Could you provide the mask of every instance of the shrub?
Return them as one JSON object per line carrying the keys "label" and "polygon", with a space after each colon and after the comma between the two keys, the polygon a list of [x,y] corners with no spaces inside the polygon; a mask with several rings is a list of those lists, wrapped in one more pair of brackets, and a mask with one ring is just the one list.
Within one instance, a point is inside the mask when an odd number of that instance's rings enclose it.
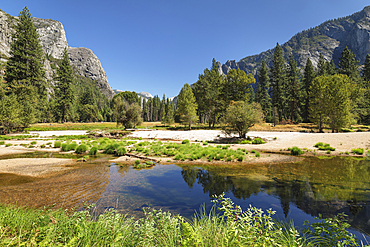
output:
{"label": "shrub", "polygon": [[118,156],[122,156],[126,154],[127,152],[126,148],[122,146],[121,146],[117,148],[116,155]]}
{"label": "shrub", "polygon": [[182,141],[182,144],[189,144],[191,142],[187,139],[186,139]]}
{"label": "shrub", "polygon": [[251,150],[251,153],[256,153],[256,151],[255,150]]}
{"label": "shrub", "polygon": [[238,144],[249,144],[252,142],[248,140],[243,140],[238,142],[240,143]]}
{"label": "shrub", "polygon": [[82,144],[78,146],[75,151],[77,154],[81,154],[86,152],[88,149],[87,145],[83,144]]}
{"label": "shrub", "polygon": [[76,150],[76,149],[78,146],[78,144],[74,142],[70,143],[69,146],[70,150]]}
{"label": "shrub", "polygon": [[256,152],[255,155],[255,157],[260,157],[260,153],[258,152]]}
{"label": "shrub", "polygon": [[141,163],[140,160],[135,160],[135,165],[139,165]]}
{"label": "shrub", "polygon": [[98,148],[95,146],[91,148],[89,152],[89,155],[96,155],[98,151]]}
{"label": "shrub", "polygon": [[226,161],[230,162],[231,160],[232,162],[232,158],[231,157],[227,157]]}
{"label": "shrub", "polygon": [[290,147],[291,155],[297,155],[297,156],[305,153],[304,152],[304,151],[299,148],[295,146],[291,148]]}
{"label": "shrub", "polygon": [[38,143],[35,141],[33,141],[29,144],[34,145]]}
{"label": "shrub", "polygon": [[41,148],[45,148],[46,147],[43,143],[40,147]]}
{"label": "shrub", "polygon": [[54,144],[54,148],[61,148],[61,144],[62,145],[60,141],[55,141]]}
{"label": "shrub", "polygon": [[6,146],[4,147],[8,147],[14,145],[9,143],[4,145]]}
{"label": "shrub", "polygon": [[5,145],[5,141],[0,141],[0,145]]}
{"label": "shrub", "polygon": [[362,148],[358,148],[356,149],[352,149],[352,151],[354,154],[363,155],[364,151],[364,149]]}

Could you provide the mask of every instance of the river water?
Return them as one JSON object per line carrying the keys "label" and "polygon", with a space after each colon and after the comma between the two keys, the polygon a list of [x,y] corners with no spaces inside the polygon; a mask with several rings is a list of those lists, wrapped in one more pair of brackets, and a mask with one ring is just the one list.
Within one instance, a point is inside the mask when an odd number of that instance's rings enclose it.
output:
{"label": "river water", "polygon": [[288,221],[293,220],[298,226],[303,224],[304,220],[314,221],[314,216],[332,217],[337,214],[343,212],[348,215],[348,220],[359,237],[361,231],[370,236],[370,162],[362,159],[334,157],[330,158],[306,158],[302,161],[297,163],[275,164],[262,164],[202,166],[178,165],[171,164],[165,165],[156,165],[149,169],[137,170],[128,165],[112,164],[107,161],[109,157],[103,156],[88,163],[79,163],[75,165],[76,169],[47,178],[33,178],[8,174],[0,174],[0,203],[8,203],[38,207],[50,206],[70,208],[76,206],[81,206],[83,202],[96,203],[96,214],[110,208],[116,208],[119,212],[137,217],[142,216],[142,208],[148,206],[158,208],[187,217],[191,217],[203,206],[208,210],[212,207],[211,196],[223,193],[237,204],[245,209],[251,205],[265,210],[271,208],[276,211],[275,218]]}

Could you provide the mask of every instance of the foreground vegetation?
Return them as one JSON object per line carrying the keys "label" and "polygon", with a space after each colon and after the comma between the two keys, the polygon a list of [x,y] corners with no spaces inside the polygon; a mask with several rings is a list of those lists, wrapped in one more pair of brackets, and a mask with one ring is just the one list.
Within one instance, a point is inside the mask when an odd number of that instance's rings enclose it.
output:
{"label": "foreground vegetation", "polygon": [[[305,228],[299,232],[292,223],[288,224],[276,221],[272,217],[274,211],[269,210],[264,213],[261,209],[250,207],[244,212],[239,206],[235,206],[231,200],[220,195],[212,201],[216,206],[208,213],[202,208],[191,220],[160,210],[144,208],[144,217],[138,220],[120,214],[112,208],[101,215],[94,215],[94,206],[89,206],[81,211],[76,211],[71,214],[66,210],[53,210],[49,209],[39,210],[19,208],[12,206],[0,206],[0,245],[5,246],[360,246],[359,241],[345,229],[349,226],[346,222],[343,215],[339,215],[331,219],[322,219],[315,223],[310,224],[306,221]],[[217,212],[215,208],[222,213]]]}

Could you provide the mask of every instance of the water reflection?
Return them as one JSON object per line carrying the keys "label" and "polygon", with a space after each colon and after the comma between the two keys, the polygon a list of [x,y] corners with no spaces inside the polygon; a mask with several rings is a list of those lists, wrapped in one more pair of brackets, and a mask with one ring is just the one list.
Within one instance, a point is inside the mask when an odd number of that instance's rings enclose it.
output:
{"label": "water reflection", "polygon": [[341,212],[345,212],[349,217],[349,223],[357,228],[364,230],[366,233],[370,233],[370,209],[369,205],[370,199],[370,166],[369,161],[336,157],[331,159],[326,159],[310,158],[300,163],[290,164],[256,165],[248,167],[205,167],[201,168],[189,167],[183,167],[181,173],[185,182],[191,187],[196,183],[202,186],[204,192],[209,195],[218,194],[225,192],[231,193],[235,198],[244,200],[249,199],[253,195],[257,196],[261,192],[279,199],[285,218],[291,213],[290,208],[292,204],[306,213],[316,217],[319,213],[326,217],[332,217]]}

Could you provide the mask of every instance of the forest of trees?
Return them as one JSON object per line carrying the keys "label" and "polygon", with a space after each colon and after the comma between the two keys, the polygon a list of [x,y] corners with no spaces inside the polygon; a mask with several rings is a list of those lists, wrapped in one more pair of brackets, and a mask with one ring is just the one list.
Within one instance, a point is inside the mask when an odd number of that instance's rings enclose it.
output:
{"label": "forest of trees", "polygon": [[[370,55],[367,56],[361,74],[355,55],[346,47],[343,51],[337,67],[333,61],[326,61],[321,53],[316,70],[309,58],[302,72],[291,53],[288,61],[284,60],[282,50],[279,44],[275,46],[271,68],[263,61],[257,75],[258,83],[252,75],[240,70],[231,69],[227,75],[220,74],[214,58],[211,67],[200,74],[196,83],[192,85],[185,84],[178,97],[176,103],[163,95],[162,99],[157,95],[150,99],[141,98],[134,92],[125,91],[116,95],[110,100],[100,92],[93,80],[77,75],[70,63],[66,48],[63,53],[63,58],[58,60],[43,53],[29,10],[25,7],[20,14],[13,34],[9,60],[5,63],[0,64],[1,68],[5,72],[0,89],[0,122],[4,133],[24,128],[35,122],[76,122],[111,121],[129,128],[135,127],[143,121],[161,122],[167,126],[179,121],[190,128],[195,122],[204,123],[211,127],[221,123],[231,126],[230,121],[245,121],[232,123],[241,130],[252,126],[249,119],[240,120],[232,118],[252,109],[260,111],[254,117],[255,121],[263,120],[272,123],[290,123],[311,122],[317,125],[320,132],[325,126],[335,132],[353,123],[370,124]],[[46,78],[44,67],[45,59],[48,59],[55,72],[52,85]]]}

